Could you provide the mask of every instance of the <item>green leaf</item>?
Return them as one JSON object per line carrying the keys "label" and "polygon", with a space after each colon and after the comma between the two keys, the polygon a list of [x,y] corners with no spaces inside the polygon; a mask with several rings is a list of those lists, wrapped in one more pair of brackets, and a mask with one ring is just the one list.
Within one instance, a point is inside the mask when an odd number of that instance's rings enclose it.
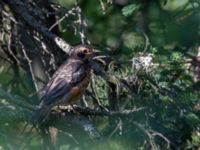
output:
{"label": "green leaf", "polygon": [[178,52],[173,52],[171,58],[173,59],[171,60],[177,61],[181,59],[182,57],[182,53]]}
{"label": "green leaf", "polygon": [[138,4],[132,4],[125,6],[122,10],[122,14],[127,17],[128,16],[129,16],[136,12],[140,7],[140,5]]}
{"label": "green leaf", "polygon": [[187,115],[186,113],[185,119],[186,123],[190,125],[190,126],[194,126],[198,124],[200,120],[198,116],[196,114],[192,113],[188,113]]}

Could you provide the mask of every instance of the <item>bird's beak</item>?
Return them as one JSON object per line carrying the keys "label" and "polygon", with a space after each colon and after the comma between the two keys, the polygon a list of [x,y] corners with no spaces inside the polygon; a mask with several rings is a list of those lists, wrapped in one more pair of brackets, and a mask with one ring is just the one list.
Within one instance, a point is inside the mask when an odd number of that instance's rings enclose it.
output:
{"label": "bird's beak", "polygon": [[93,57],[97,56],[101,54],[101,51],[96,49],[93,49]]}
{"label": "bird's beak", "polygon": [[104,55],[102,55],[102,52],[96,49],[93,49],[93,55],[92,60],[97,61],[105,65],[107,65],[107,59],[111,57]]}

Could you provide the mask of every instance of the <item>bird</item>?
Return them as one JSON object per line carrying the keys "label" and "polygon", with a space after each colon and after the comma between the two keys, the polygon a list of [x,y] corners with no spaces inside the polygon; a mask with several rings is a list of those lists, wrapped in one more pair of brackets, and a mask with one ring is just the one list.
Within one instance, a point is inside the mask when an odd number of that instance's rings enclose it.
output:
{"label": "bird", "polygon": [[91,69],[89,61],[92,59],[93,54],[93,50],[90,46],[86,45],[79,45],[72,48],[69,58],[61,65],[53,75],[46,85],[43,90],[44,92],[43,96],[41,97],[41,101],[38,108],[32,117],[31,121],[32,120],[34,124],[45,122],[45,121],[48,117],[53,107],[63,104],[67,105],[68,104],[72,103],[80,99],[84,93],[87,87],[90,82],[91,73]]}

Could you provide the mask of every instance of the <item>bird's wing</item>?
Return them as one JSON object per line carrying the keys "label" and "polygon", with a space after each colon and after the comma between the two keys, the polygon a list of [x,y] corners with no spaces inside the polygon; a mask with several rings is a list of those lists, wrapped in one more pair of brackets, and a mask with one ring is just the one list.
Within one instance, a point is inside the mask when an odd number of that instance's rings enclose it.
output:
{"label": "bird's wing", "polygon": [[47,105],[52,105],[52,106],[60,100],[58,99],[61,99],[69,94],[70,89],[84,79],[84,78],[86,74],[84,66],[82,61],[76,60],[69,60],[63,64],[54,74],[51,80],[50,80],[45,88],[45,95],[42,97],[40,106]]}

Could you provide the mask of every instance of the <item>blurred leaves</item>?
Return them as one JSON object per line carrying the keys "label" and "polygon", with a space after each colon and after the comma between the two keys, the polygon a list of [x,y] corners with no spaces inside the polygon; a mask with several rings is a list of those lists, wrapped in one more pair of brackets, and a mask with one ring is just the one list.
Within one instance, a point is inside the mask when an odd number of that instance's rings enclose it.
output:
{"label": "blurred leaves", "polygon": [[133,14],[138,11],[139,7],[140,9],[140,4],[132,4],[128,5],[124,7],[123,6],[122,13],[123,15],[127,17]]}
{"label": "blurred leaves", "polygon": [[182,53],[178,52],[173,52],[172,55],[172,61],[181,61],[182,59]]}
{"label": "blurred leaves", "polygon": [[[200,111],[199,105],[200,101],[199,82],[194,82],[194,67],[192,61],[196,55],[197,47],[199,46],[200,8],[200,0],[190,1],[186,0],[182,1],[174,0],[144,1],[138,1],[134,3],[130,0],[128,5],[118,5],[114,0],[112,4],[105,1],[103,1],[106,7],[103,13],[100,2],[80,0],[80,4],[87,26],[86,30],[87,36],[93,46],[112,58],[111,62],[105,66],[108,75],[116,76],[116,86],[107,82],[102,78],[98,76],[93,76],[93,85],[88,88],[89,93],[84,96],[89,106],[95,109],[104,109],[97,107],[94,101],[93,88],[96,90],[96,95],[103,106],[109,109],[110,94],[121,110],[145,107],[140,113],[121,117],[119,116],[111,117],[87,116],[93,122],[104,137],[99,141],[89,140],[87,136],[83,135],[73,126],[67,126],[69,133],[64,133],[60,131],[63,135],[63,140],[60,144],[60,149],[106,149],[110,150],[115,149],[122,149],[126,150],[133,149],[152,149],[152,143],[161,149],[196,149],[200,147],[200,133],[199,129],[200,121]],[[27,70],[19,69],[17,74],[14,66],[1,62],[0,73],[0,115],[1,121],[0,136],[0,143],[6,147],[6,142],[1,139],[12,138],[10,145],[18,143],[10,133],[16,133],[16,136],[20,134],[15,128],[23,129],[24,119],[29,114],[28,109],[34,110],[33,103],[37,104],[37,98],[28,96],[35,92],[32,84],[30,75]],[[73,19],[69,17],[59,25],[59,29],[64,29],[59,33],[63,38],[73,46],[80,42],[77,32],[67,28]],[[34,149],[41,148],[41,139],[31,138],[30,140],[33,146],[27,144],[26,148]],[[61,7],[69,9],[73,8],[75,1],[58,0],[62,3]],[[28,135],[39,137],[35,130],[32,132],[24,132]],[[169,148],[163,137],[169,140],[171,144]],[[141,126],[134,126],[132,122],[138,122]],[[72,137],[78,141],[78,144],[72,140]],[[59,18],[64,14],[56,16]],[[9,131],[9,134],[2,132]],[[158,131],[153,133],[149,131]],[[70,136],[71,133],[77,133]]]}
{"label": "blurred leaves", "polygon": [[199,116],[195,115],[197,114],[191,113],[189,113],[185,115],[185,120],[188,125],[192,127],[194,127],[200,123],[200,119]]}

